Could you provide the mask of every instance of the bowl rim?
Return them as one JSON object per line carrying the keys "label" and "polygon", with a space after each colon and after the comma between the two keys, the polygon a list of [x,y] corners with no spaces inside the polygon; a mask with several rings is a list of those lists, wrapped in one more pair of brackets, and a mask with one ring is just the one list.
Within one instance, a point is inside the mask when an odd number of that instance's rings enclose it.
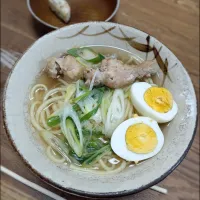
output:
{"label": "bowl rim", "polygon": [[[38,21],[44,25],[46,25],[46,26],[54,29],[58,29],[63,28],[61,27],[59,28],[59,27],[52,25],[46,22],[36,15],[31,6],[30,3],[31,0],[26,0],[27,6],[29,11],[34,18]],[[106,22],[110,21],[115,15],[117,12],[119,8],[120,4],[120,1],[122,0],[116,0],[116,4],[115,8],[111,14],[105,21]],[[66,26],[69,26],[67,23]],[[72,25],[74,24],[69,24]],[[77,24],[76,22],[75,24]]]}
{"label": "bowl rim", "polygon": [[[187,147],[180,158],[179,158],[175,164],[162,175],[158,178],[145,185],[133,190],[126,190],[118,192],[108,192],[104,193],[92,192],[86,192],[82,190],[79,190],[71,188],[66,188],[50,179],[43,176],[40,172],[33,168],[23,156],[21,152],[18,149],[10,133],[6,120],[6,111],[5,106],[7,89],[10,79],[11,76],[18,62],[29,49],[40,39],[41,39],[47,35],[51,34],[57,31],[60,31],[60,29],[66,29],[69,27],[77,26],[81,25],[96,24],[106,23],[112,25],[119,25],[123,27],[133,28],[142,32],[145,33],[145,32],[133,27],[117,23],[109,22],[98,22],[94,21],[92,22],[88,22],[78,23],[63,27],[48,33],[43,36],[39,38],[28,48],[27,49],[18,60],[13,67],[6,81],[4,88],[2,105],[3,117],[3,127],[12,145],[18,154],[29,169],[37,176],[45,182],[53,187],[70,194],[83,197],[96,198],[104,198],[121,197],[130,195],[135,194],[142,191],[147,189],[154,185],[155,185],[160,182],[173,172],[184,159],[189,151],[192,145],[195,135],[197,131],[198,123],[198,112],[196,112],[195,125],[191,140],[189,142]],[[184,66],[182,64],[184,70],[188,77],[191,82],[193,90],[194,90],[194,86],[188,73]],[[194,91],[195,99],[195,109],[198,110],[198,106],[196,93]],[[165,46],[175,55],[166,45]]]}

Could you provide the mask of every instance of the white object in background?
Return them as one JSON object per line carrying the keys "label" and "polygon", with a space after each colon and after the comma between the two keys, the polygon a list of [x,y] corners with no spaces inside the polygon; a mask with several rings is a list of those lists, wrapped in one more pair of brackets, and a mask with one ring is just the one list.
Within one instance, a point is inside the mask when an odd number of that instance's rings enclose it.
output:
{"label": "white object in background", "polygon": [[49,4],[50,7],[53,12],[61,19],[66,23],[70,20],[71,14],[71,10],[69,5],[67,1],[65,0],[48,0]]}
{"label": "white object in background", "polygon": [[150,188],[153,190],[154,190],[163,194],[167,194],[168,192],[168,190],[164,188],[162,188],[156,185],[155,185]]}

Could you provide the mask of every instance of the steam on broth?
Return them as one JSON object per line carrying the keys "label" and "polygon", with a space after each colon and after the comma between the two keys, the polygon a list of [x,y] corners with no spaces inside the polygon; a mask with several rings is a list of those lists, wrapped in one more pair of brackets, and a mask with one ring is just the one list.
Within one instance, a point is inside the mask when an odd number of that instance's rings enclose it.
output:
{"label": "steam on broth", "polygon": [[[154,142],[157,146],[164,141],[161,133],[151,125],[143,129],[136,127],[141,132],[133,133],[137,138],[130,141],[124,139],[125,144],[132,144],[139,147],[143,154],[133,152],[124,145],[126,149],[131,156],[127,157],[118,153],[120,144],[115,132],[122,126],[122,133],[129,134],[123,128],[123,124],[130,120],[140,119],[138,109],[142,106],[137,104],[134,106],[132,100],[133,96],[132,91],[132,85],[135,83],[145,82],[156,87],[150,74],[156,74],[157,70],[151,66],[155,63],[151,61],[145,63],[139,58],[125,51],[111,47],[92,46],[92,47],[77,48],[68,50],[67,54],[51,58],[47,62],[47,66],[30,91],[30,111],[31,123],[42,139],[47,156],[56,163],[69,165],[72,169],[90,171],[100,173],[118,173],[122,171],[126,168],[148,158],[148,155],[153,154],[156,147],[151,144],[154,137]],[[166,105],[166,96],[159,96],[159,108]],[[145,120],[141,117],[139,124],[145,124]],[[146,116],[140,112],[140,115],[149,117],[148,112]],[[139,158],[135,160],[134,155]],[[151,126],[153,130],[148,129]],[[152,149],[149,150],[150,145]]]}

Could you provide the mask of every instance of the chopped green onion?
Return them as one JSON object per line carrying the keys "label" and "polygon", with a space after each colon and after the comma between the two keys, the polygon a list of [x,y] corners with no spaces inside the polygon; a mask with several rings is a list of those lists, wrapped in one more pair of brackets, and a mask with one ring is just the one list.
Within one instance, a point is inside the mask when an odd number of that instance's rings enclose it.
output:
{"label": "chopped green onion", "polygon": [[[59,116],[55,115],[57,116],[53,116],[47,119],[47,124],[49,127],[53,127],[58,125],[59,123],[60,125],[61,120]],[[73,106],[74,111],[77,111],[79,108],[79,106],[76,102]]]}
{"label": "chopped green onion", "polygon": [[69,50],[68,49],[67,53],[72,56],[75,57],[79,57],[78,53],[77,55],[77,49],[79,48],[73,48]]}
{"label": "chopped green onion", "polygon": [[94,64],[98,64],[99,63],[104,59],[106,58],[101,54],[98,54],[97,57],[94,58],[90,60],[86,60],[89,62],[93,63]]}
{"label": "chopped green onion", "polygon": [[77,155],[73,150],[69,152],[69,155],[75,159],[81,164],[91,156],[91,154],[82,155],[81,157],[77,156]]}
{"label": "chopped green onion", "polygon": [[73,138],[76,143],[79,143],[79,139],[80,139],[76,129],[76,127],[72,119],[71,118],[67,118],[66,121],[66,125]]}
{"label": "chopped green onion", "polygon": [[100,53],[98,54],[100,59],[102,60],[106,58],[101,54]]}
{"label": "chopped green onion", "polygon": [[90,48],[88,47],[83,47],[78,49],[77,48],[77,52],[80,58],[81,56],[84,60],[89,61],[97,57],[99,55]]}
{"label": "chopped green onion", "polygon": [[82,129],[81,124],[79,118],[77,114],[73,109],[72,105],[70,104],[69,104],[64,107],[63,114],[61,120],[61,124],[60,122],[62,132],[66,138],[70,146],[79,157],[82,156],[83,150],[83,140]]}
{"label": "chopped green onion", "polygon": [[71,84],[67,86],[65,98],[65,102],[68,102],[71,97],[75,94],[76,88],[75,84]]}
{"label": "chopped green onion", "polygon": [[89,62],[88,62],[82,58],[80,57],[76,57],[76,60],[85,67],[92,67],[92,64]]}
{"label": "chopped green onion", "polygon": [[91,165],[98,161],[98,160],[106,154],[111,151],[111,147],[109,143],[108,145],[107,145],[96,151],[95,152],[95,153],[86,160],[83,162],[83,166]]}
{"label": "chopped green onion", "polygon": [[97,102],[97,106],[92,110],[83,116],[81,117],[80,121],[82,122],[89,119],[94,115],[96,114],[99,108],[102,101],[103,94],[104,88],[100,88],[98,89],[93,89],[91,95],[91,96],[95,95],[93,96],[97,95],[97,100],[98,98]]}
{"label": "chopped green onion", "polygon": [[87,67],[91,65],[90,63],[94,64],[98,64],[99,63],[104,59],[106,58],[102,55],[103,54],[97,53],[90,48],[88,47],[83,47],[81,48],[74,48],[67,51],[68,54],[76,58],[78,62],[79,62],[83,65]]}
{"label": "chopped green onion", "polygon": [[84,99],[90,95],[91,91],[88,91],[78,97],[72,100],[73,103],[76,103]]}
{"label": "chopped green onion", "polygon": [[47,125],[51,127],[53,127],[59,124],[61,121],[59,116],[53,116],[47,119]]}

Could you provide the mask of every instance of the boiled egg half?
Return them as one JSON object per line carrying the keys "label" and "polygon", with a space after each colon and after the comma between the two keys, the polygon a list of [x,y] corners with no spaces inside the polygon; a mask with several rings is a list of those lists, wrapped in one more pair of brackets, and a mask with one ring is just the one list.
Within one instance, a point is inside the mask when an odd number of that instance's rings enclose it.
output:
{"label": "boiled egg half", "polygon": [[120,157],[128,161],[134,161],[136,162],[150,158],[154,156],[160,151],[163,146],[164,142],[164,138],[163,134],[156,121],[150,118],[146,117],[135,117],[137,118],[132,118],[125,121],[118,126],[115,130],[111,138],[111,146],[114,152]]}
{"label": "boiled egg half", "polygon": [[176,103],[173,99],[173,97],[171,93],[166,88],[155,86],[153,86],[145,82],[136,82],[138,83],[134,83],[131,87],[131,98],[133,105],[136,109],[141,115],[149,117],[155,120],[159,123],[163,123],[171,121],[174,118],[178,111],[178,107]]}

